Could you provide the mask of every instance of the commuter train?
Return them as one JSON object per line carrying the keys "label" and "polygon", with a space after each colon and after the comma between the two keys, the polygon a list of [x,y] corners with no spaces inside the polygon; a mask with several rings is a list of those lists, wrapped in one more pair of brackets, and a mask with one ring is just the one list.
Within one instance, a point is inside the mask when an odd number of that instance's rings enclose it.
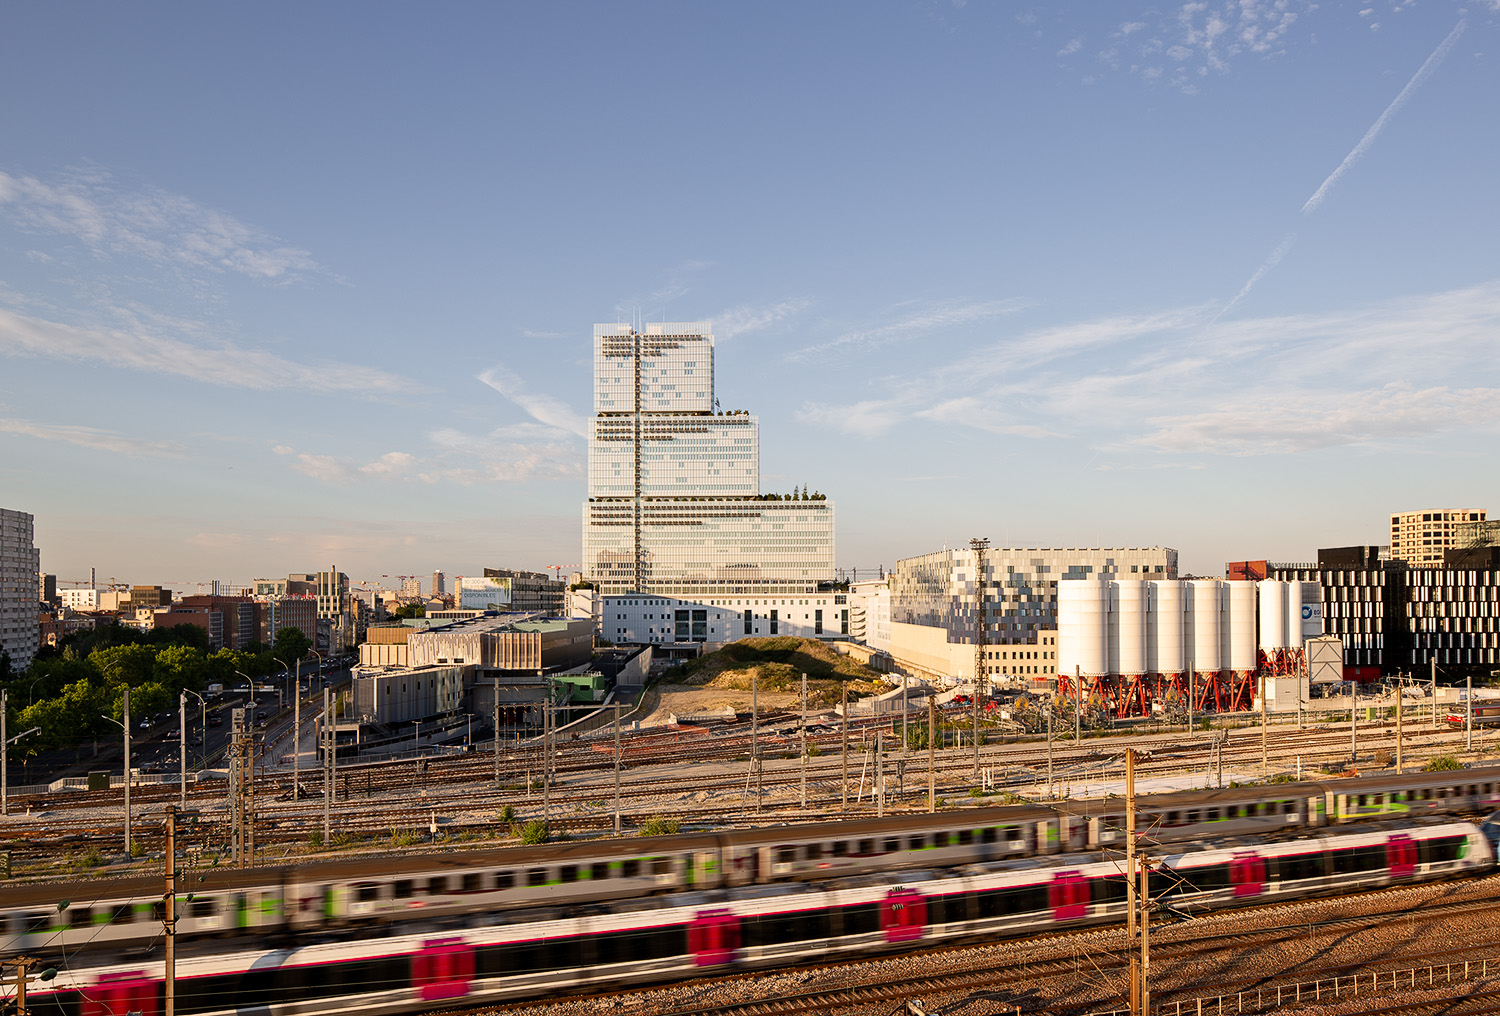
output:
{"label": "commuter train", "polygon": [[[201,868],[186,873],[177,908],[179,941],[253,936],[357,933],[362,927],[411,923],[464,927],[475,914],[553,905],[581,905],[691,890],[826,879],[1104,849],[1124,843],[1124,800],[1112,798],[1046,807],[1022,805],[642,838],[597,840],[487,850],[353,858],[260,869]],[[1137,827],[1148,843],[1167,844],[1247,835],[1270,836],[1360,821],[1485,813],[1500,808],[1500,767],[1183,792],[1137,798]],[[0,904],[0,955],[68,952],[122,953],[155,943],[161,931],[161,880],[145,877],[10,886]]]}
{"label": "commuter train", "polygon": [[[268,1016],[316,1013],[393,1014],[448,1004],[466,1007],[587,990],[602,990],[736,970],[862,956],[944,943],[1041,933],[1123,920],[1127,891],[1119,857],[1095,853],[1032,856],[949,869],[925,869],[672,893],[579,908],[560,905],[485,913],[466,928],[407,927],[399,934],[342,941],[301,940],[276,947],[180,950],[175,970],[176,1012],[222,1016],[252,1011]],[[1375,824],[1274,842],[1250,838],[1183,850],[1159,860],[1149,879],[1152,901],[1175,911],[1188,912],[1481,873],[1494,869],[1494,850],[1483,832],[1467,823]],[[77,1016],[164,1011],[160,953],[96,966],[63,965],[53,981],[32,980],[33,1013]]]}

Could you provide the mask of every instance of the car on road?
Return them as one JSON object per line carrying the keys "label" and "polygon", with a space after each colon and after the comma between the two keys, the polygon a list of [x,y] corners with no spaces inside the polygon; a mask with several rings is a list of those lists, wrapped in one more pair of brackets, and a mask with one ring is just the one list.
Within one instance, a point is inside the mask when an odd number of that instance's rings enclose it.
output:
{"label": "car on road", "polygon": [[214,714],[208,718],[208,725],[211,727],[217,727],[222,726],[223,722],[222,715]]}

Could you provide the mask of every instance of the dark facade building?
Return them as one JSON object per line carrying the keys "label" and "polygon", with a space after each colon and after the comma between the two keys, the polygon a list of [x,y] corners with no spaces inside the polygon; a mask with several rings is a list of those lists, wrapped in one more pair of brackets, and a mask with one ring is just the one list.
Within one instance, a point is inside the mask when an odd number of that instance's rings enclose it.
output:
{"label": "dark facade building", "polygon": [[1466,675],[1485,676],[1500,665],[1500,547],[1446,551],[1442,566],[1414,567],[1390,556],[1388,549],[1377,545],[1319,549],[1317,565],[1268,563],[1268,578],[1318,582],[1320,592],[1323,634],[1343,639],[1346,669],[1372,667],[1389,677],[1399,673],[1427,674],[1435,662],[1440,676],[1454,678]]}

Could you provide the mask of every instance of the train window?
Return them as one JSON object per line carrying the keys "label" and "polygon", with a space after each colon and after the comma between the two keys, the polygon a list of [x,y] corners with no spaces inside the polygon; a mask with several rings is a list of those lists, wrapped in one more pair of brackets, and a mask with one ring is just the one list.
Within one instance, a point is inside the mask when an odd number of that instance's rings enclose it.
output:
{"label": "train window", "polygon": [[829,910],[816,910],[796,913],[748,916],[743,923],[744,943],[747,947],[760,947],[782,943],[827,937],[829,933]]}
{"label": "train window", "polygon": [[191,917],[196,918],[209,918],[215,916],[218,901],[214,898],[191,900]]}
{"label": "train window", "polygon": [[526,874],[526,884],[530,887],[536,887],[545,885],[547,880],[547,873],[545,868],[534,868],[528,870]]}
{"label": "train window", "polygon": [[1044,911],[1049,907],[1046,885],[1034,885],[977,893],[979,918],[1003,916],[1015,914]]}
{"label": "train window", "polygon": [[1282,804],[1282,811],[1286,814],[1294,814],[1296,809],[1295,802],[1293,801],[1284,801]]}
{"label": "train window", "polygon": [[958,832],[958,841],[959,845],[971,845],[974,841],[975,834],[974,830],[964,829]]}
{"label": "train window", "polygon": [[1199,815],[1199,811],[1195,809],[1189,809],[1186,814],[1186,820],[1187,824],[1197,824],[1200,820]]}
{"label": "train window", "polygon": [[515,883],[515,876],[513,872],[509,871],[497,871],[495,877],[495,889],[502,890],[512,888]]}
{"label": "train window", "polygon": [[880,931],[879,909],[876,903],[849,906],[842,908],[842,933],[847,936]]}
{"label": "train window", "polygon": [[408,879],[402,879],[396,881],[393,885],[393,898],[398,899],[405,899],[410,898],[413,894],[414,889],[412,880]]}
{"label": "train window", "polygon": [[1194,891],[1211,891],[1225,888],[1230,885],[1230,873],[1228,864],[1218,864],[1199,867],[1179,869],[1179,873]]}
{"label": "train window", "polygon": [[1174,827],[1181,824],[1181,813],[1176,810],[1166,811],[1165,821],[1165,825],[1169,827]]}
{"label": "train window", "polygon": [[868,856],[876,853],[875,840],[871,839],[860,839],[858,849],[858,854],[862,856]]}
{"label": "train window", "polygon": [[653,874],[658,875],[663,875],[672,873],[673,864],[671,858],[655,858],[652,863]]}
{"label": "train window", "polygon": [[1107,877],[1091,879],[1091,897],[1094,903],[1104,904],[1122,901],[1126,899],[1128,894],[1126,881],[1123,877]]}
{"label": "train window", "polygon": [[848,855],[848,841],[835,841],[832,845],[832,853],[834,857],[841,857]]}
{"label": "train window", "polygon": [[590,876],[591,880],[605,880],[609,878],[609,866],[607,862],[596,862],[591,865],[590,872]]}
{"label": "train window", "polygon": [[627,859],[621,863],[621,877],[626,878],[633,878],[638,876],[640,867],[640,863],[639,859]]}
{"label": "train window", "polygon": [[777,847],[774,853],[774,862],[778,864],[788,864],[793,863],[796,859],[796,848],[791,846]]}
{"label": "train window", "polygon": [[482,875],[478,872],[469,872],[462,875],[462,890],[466,892],[476,892],[482,890]]}
{"label": "train window", "polygon": [[962,894],[955,894],[946,896],[928,897],[929,919],[932,923],[952,923],[968,920],[969,916],[968,897]]}
{"label": "train window", "polygon": [[377,900],[379,896],[379,888],[378,884],[371,882],[357,883],[354,887],[355,893],[355,899],[359,902],[371,902]]}
{"label": "train window", "polygon": [[810,843],[805,846],[806,858],[813,861],[821,859],[824,851],[822,843]]}
{"label": "train window", "polygon": [[635,959],[658,959],[678,956],[686,953],[686,925],[677,925],[672,927],[652,929],[631,934],[627,949],[630,956]]}
{"label": "train window", "polygon": [[989,827],[981,830],[981,843],[986,844],[992,844],[996,842],[998,838],[998,829],[994,827]]}
{"label": "train window", "polygon": [[884,843],[884,851],[888,853],[901,850],[901,841],[899,837],[886,837]]}
{"label": "train window", "polygon": [[908,842],[908,849],[913,850],[917,850],[924,849],[927,845],[927,838],[923,835],[914,835],[909,837]]}
{"label": "train window", "polygon": [[134,907],[130,904],[122,904],[111,907],[110,923],[119,924],[128,924],[132,922],[134,918]]}
{"label": "train window", "polygon": [[34,912],[24,916],[25,934],[40,934],[48,932],[51,927],[51,912]]}
{"label": "train window", "polygon": [[1361,807],[1367,806],[1367,799],[1368,795],[1364,794],[1358,794],[1356,801],[1356,806]]}
{"label": "train window", "polygon": [[1421,841],[1428,861],[1432,863],[1450,862],[1460,859],[1466,853],[1466,839],[1462,836],[1450,836]]}
{"label": "train window", "polygon": [[563,883],[572,883],[578,881],[578,867],[575,865],[563,865],[558,869],[559,875],[559,881]]}
{"label": "train window", "polygon": [[92,923],[92,909],[85,907],[77,907],[68,909],[69,924],[73,928],[84,928],[89,927]]}
{"label": "train window", "polygon": [[428,882],[427,891],[429,895],[443,895],[447,893],[448,889],[448,880],[446,876],[432,876]]}
{"label": "train window", "polygon": [[1275,869],[1283,881],[1294,881],[1322,877],[1325,873],[1325,862],[1322,854],[1304,854],[1300,855],[1284,856],[1275,860]]}
{"label": "train window", "polygon": [[1205,821],[1217,821],[1220,817],[1220,808],[1215,807],[1207,809],[1205,817]]}
{"label": "train window", "polygon": [[165,903],[161,900],[157,900],[151,906],[151,920],[156,923],[162,922],[165,918]]}

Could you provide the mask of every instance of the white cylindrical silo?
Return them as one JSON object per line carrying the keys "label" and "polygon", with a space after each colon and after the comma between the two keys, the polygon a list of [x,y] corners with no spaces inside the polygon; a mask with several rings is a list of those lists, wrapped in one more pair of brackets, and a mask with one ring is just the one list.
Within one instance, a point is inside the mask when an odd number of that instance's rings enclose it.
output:
{"label": "white cylindrical silo", "polygon": [[1225,608],[1224,584],[1221,580],[1198,579],[1187,582],[1191,598],[1187,615],[1187,629],[1185,643],[1189,666],[1201,673],[1216,673],[1224,668],[1222,627]]}
{"label": "white cylindrical silo", "polygon": [[1285,584],[1287,588],[1286,595],[1285,626],[1286,639],[1285,644],[1288,648],[1299,649],[1302,645],[1302,623],[1303,589],[1301,581],[1292,581]]}
{"label": "white cylindrical silo", "polygon": [[1258,669],[1257,646],[1257,586],[1253,581],[1230,581],[1225,583],[1227,589],[1226,650],[1225,669],[1237,672],[1252,673]]}
{"label": "white cylindrical silo", "polygon": [[1116,633],[1111,646],[1111,657],[1117,665],[1111,672],[1127,677],[1139,677],[1147,672],[1146,648],[1147,630],[1147,583],[1142,580],[1116,580],[1114,584],[1115,617],[1117,621]]}
{"label": "white cylindrical silo", "polygon": [[1058,581],[1058,673],[1063,676],[1099,677],[1107,673],[1108,650],[1107,623],[1109,597],[1108,582],[1102,579]]}
{"label": "white cylindrical silo", "polygon": [[1177,580],[1158,580],[1151,582],[1152,594],[1151,608],[1148,617],[1148,647],[1147,656],[1148,672],[1166,675],[1182,674],[1186,669],[1184,584]]}
{"label": "white cylindrical silo", "polygon": [[1286,624],[1287,616],[1287,584],[1281,581],[1267,579],[1257,583],[1259,614],[1259,647],[1269,657],[1287,646]]}

